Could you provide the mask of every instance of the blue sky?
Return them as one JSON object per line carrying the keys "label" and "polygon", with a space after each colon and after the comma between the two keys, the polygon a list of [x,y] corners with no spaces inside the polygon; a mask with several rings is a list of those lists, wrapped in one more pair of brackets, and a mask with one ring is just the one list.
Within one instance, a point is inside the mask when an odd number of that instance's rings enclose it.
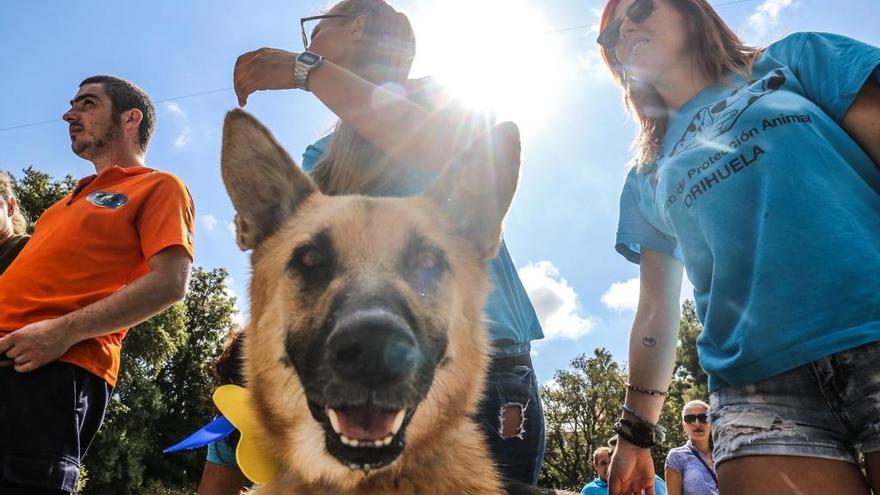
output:
{"label": "blue sky", "polygon": [[[599,63],[593,40],[602,0],[400,0],[391,3],[411,17],[419,42],[413,76],[438,75],[470,102],[495,108],[502,119],[515,119],[523,130],[524,164],[518,193],[506,223],[506,241],[543,321],[548,338],[534,345],[534,361],[542,383],[575,355],[605,346],[621,361],[625,360],[628,334],[637,298],[638,270],[613,251],[619,196],[635,126],[624,114],[619,92]],[[232,68],[237,55],[264,45],[300,51],[299,17],[320,13],[328,4],[308,0],[234,1],[27,1],[0,2],[0,168],[19,174],[28,164],[59,177],[69,173],[77,177],[93,174],[92,165],[71,154],[65,124],[59,119],[82,78],[104,72],[129,79],[144,87],[157,103],[158,125],[147,157],[148,165],[176,173],[190,186],[198,208],[196,263],[207,268],[224,267],[230,271],[233,289],[246,313],[247,257],[237,250],[229,225],[234,215],[218,173],[222,116],[236,104],[231,88]],[[788,32],[809,30],[836,32],[880,46],[876,24],[880,11],[876,0],[715,0],[720,15],[750,43],[763,45]],[[286,91],[252,95],[247,109],[264,122],[297,160],[305,146],[330,130],[335,118],[312,96],[302,92]],[[173,98],[212,91],[199,97]],[[12,128],[55,119],[45,124]]]}

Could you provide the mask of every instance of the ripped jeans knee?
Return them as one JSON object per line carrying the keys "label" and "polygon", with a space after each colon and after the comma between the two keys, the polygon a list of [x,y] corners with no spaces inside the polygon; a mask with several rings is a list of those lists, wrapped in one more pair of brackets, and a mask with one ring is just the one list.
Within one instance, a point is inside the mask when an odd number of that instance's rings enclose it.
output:
{"label": "ripped jeans knee", "polygon": [[526,412],[529,405],[528,401],[525,403],[509,402],[501,405],[499,409],[498,426],[498,433],[503,439],[516,438],[523,439],[525,434],[525,424]]}

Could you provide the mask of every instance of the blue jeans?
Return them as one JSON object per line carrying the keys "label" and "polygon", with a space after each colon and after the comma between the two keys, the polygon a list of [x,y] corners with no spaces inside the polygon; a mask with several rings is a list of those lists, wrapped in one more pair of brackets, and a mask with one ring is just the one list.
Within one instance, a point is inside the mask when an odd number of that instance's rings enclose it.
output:
{"label": "blue jeans", "polygon": [[494,461],[505,478],[533,485],[537,483],[543,460],[546,441],[543,410],[536,378],[529,354],[492,358],[483,396],[475,419],[484,433]]}
{"label": "blue jeans", "polygon": [[829,356],[758,382],[742,386],[727,386],[712,393],[710,413],[716,465],[736,457],[760,455],[802,456],[838,460],[858,464],[858,452],[867,453],[880,451],[880,370],[880,342],[875,342]]}

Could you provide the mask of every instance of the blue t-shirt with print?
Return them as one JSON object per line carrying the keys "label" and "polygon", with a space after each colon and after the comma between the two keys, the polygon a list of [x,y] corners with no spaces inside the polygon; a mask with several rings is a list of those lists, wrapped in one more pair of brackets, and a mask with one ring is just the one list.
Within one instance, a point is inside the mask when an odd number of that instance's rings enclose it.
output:
{"label": "blue t-shirt with print", "polygon": [[[513,355],[527,353],[530,341],[543,338],[543,334],[538,318],[519,277],[514,264],[503,240],[497,256],[489,262],[489,267],[492,283],[492,289],[487,300],[486,313],[490,339],[494,341],[510,341],[511,345],[496,352]],[[302,169],[310,173],[331,142],[332,134],[308,146],[303,155]],[[408,171],[406,183],[410,185],[405,191],[401,191],[399,195],[414,195],[419,193],[429,185],[436,175],[413,169]]]}
{"label": "blue t-shirt with print", "polygon": [[659,157],[641,173],[631,169],[622,192],[616,250],[637,264],[641,247],[668,254],[682,260],[694,290],[698,315],[705,328],[697,343],[702,366],[709,375],[710,389],[756,382],[829,355],[880,339],[880,169],[840,126],[845,115],[865,82],[880,82],[880,49],[836,34],[795,33],[768,47],[756,62],[750,81],[734,76],[726,83],[707,87],[672,115]]}

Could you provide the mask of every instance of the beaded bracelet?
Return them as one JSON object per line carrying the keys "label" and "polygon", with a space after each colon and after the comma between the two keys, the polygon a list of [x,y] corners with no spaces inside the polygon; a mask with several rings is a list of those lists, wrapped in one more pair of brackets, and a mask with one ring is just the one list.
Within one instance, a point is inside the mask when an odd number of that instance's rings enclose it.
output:
{"label": "beaded bracelet", "polygon": [[633,391],[653,396],[659,396],[664,397],[668,395],[668,392],[648,389],[643,389],[627,382],[626,387],[627,389]]}

